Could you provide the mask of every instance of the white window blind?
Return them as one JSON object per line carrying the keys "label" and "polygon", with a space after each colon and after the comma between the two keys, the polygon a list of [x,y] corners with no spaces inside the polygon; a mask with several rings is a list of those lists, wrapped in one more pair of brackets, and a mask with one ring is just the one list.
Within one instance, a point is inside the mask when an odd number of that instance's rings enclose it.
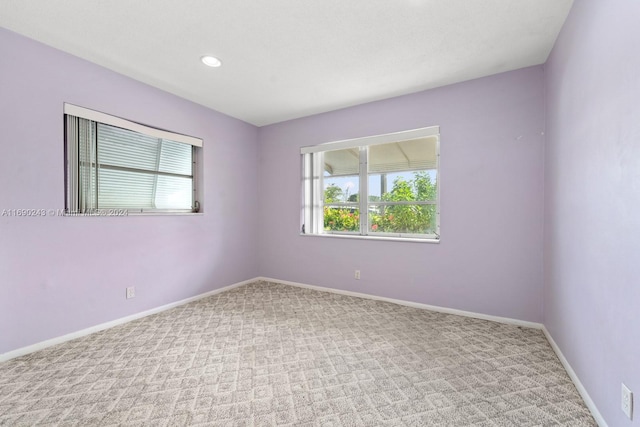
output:
{"label": "white window blind", "polygon": [[[194,145],[164,137],[172,135],[168,131],[142,133],[147,126],[135,124],[134,130],[128,129],[67,114],[66,119],[67,181],[67,211],[83,213],[104,209],[126,209],[132,212],[191,212],[199,210],[195,199],[194,176]],[[110,121],[122,124],[127,122]]]}

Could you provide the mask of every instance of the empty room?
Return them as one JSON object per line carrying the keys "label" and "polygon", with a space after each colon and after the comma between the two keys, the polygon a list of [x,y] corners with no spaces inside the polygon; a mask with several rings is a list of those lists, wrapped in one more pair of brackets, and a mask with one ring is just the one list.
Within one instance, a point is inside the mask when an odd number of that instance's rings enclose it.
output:
{"label": "empty room", "polygon": [[0,426],[639,426],[640,342],[640,2],[633,0],[379,0],[171,1],[2,0],[0,10]]}

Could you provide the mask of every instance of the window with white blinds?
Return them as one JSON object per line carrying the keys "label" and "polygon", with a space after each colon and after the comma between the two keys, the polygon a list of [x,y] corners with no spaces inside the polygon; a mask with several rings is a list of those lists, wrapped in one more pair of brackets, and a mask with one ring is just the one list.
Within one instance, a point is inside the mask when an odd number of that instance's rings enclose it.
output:
{"label": "window with white blinds", "polygon": [[112,209],[118,209],[130,212],[197,212],[199,208],[195,185],[195,160],[194,151],[203,144],[199,139],[156,129],[76,106],[65,104],[65,125],[67,176],[67,213],[89,213]]}

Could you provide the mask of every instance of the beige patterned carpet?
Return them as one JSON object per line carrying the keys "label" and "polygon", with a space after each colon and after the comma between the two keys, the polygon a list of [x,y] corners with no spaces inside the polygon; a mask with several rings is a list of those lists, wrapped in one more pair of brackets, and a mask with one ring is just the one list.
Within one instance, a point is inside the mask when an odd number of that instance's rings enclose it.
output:
{"label": "beige patterned carpet", "polygon": [[54,425],[69,426],[193,426],[596,426],[592,417],[541,331],[278,284],[262,282],[251,284],[0,364],[0,426]]}

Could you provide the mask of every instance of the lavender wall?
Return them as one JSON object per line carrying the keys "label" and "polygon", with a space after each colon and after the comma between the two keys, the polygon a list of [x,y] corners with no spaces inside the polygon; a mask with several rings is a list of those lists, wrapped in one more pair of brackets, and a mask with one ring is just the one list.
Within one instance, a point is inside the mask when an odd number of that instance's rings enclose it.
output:
{"label": "lavender wall", "polygon": [[[640,29],[638,22],[640,3],[632,1],[577,0],[545,67],[547,102],[547,139],[545,159],[545,258],[544,323],[610,426],[640,425],[640,414],[637,397],[640,389]],[[622,381],[636,393],[636,416],[632,423],[620,410],[620,385]]]}
{"label": "lavender wall", "polygon": [[[269,277],[470,311],[531,321],[541,321],[542,311],[543,116],[543,67],[533,67],[477,80],[264,127],[259,129],[260,171],[260,274]],[[330,141],[404,130],[434,125],[441,125],[441,244],[373,241],[299,236],[300,183],[300,147]],[[361,281],[353,280],[354,269],[361,269]]]}
{"label": "lavender wall", "polygon": [[[257,201],[257,128],[161,91],[7,31],[0,28],[0,133],[2,152],[0,156],[0,209],[62,209],[64,205],[63,142],[63,102],[68,102],[141,122],[204,138],[203,162],[204,214],[199,216],[82,218],[57,217],[27,218],[0,216],[0,354],[15,349],[195,295],[256,276],[258,263],[255,242]],[[125,300],[125,286],[136,286],[136,299]]]}

